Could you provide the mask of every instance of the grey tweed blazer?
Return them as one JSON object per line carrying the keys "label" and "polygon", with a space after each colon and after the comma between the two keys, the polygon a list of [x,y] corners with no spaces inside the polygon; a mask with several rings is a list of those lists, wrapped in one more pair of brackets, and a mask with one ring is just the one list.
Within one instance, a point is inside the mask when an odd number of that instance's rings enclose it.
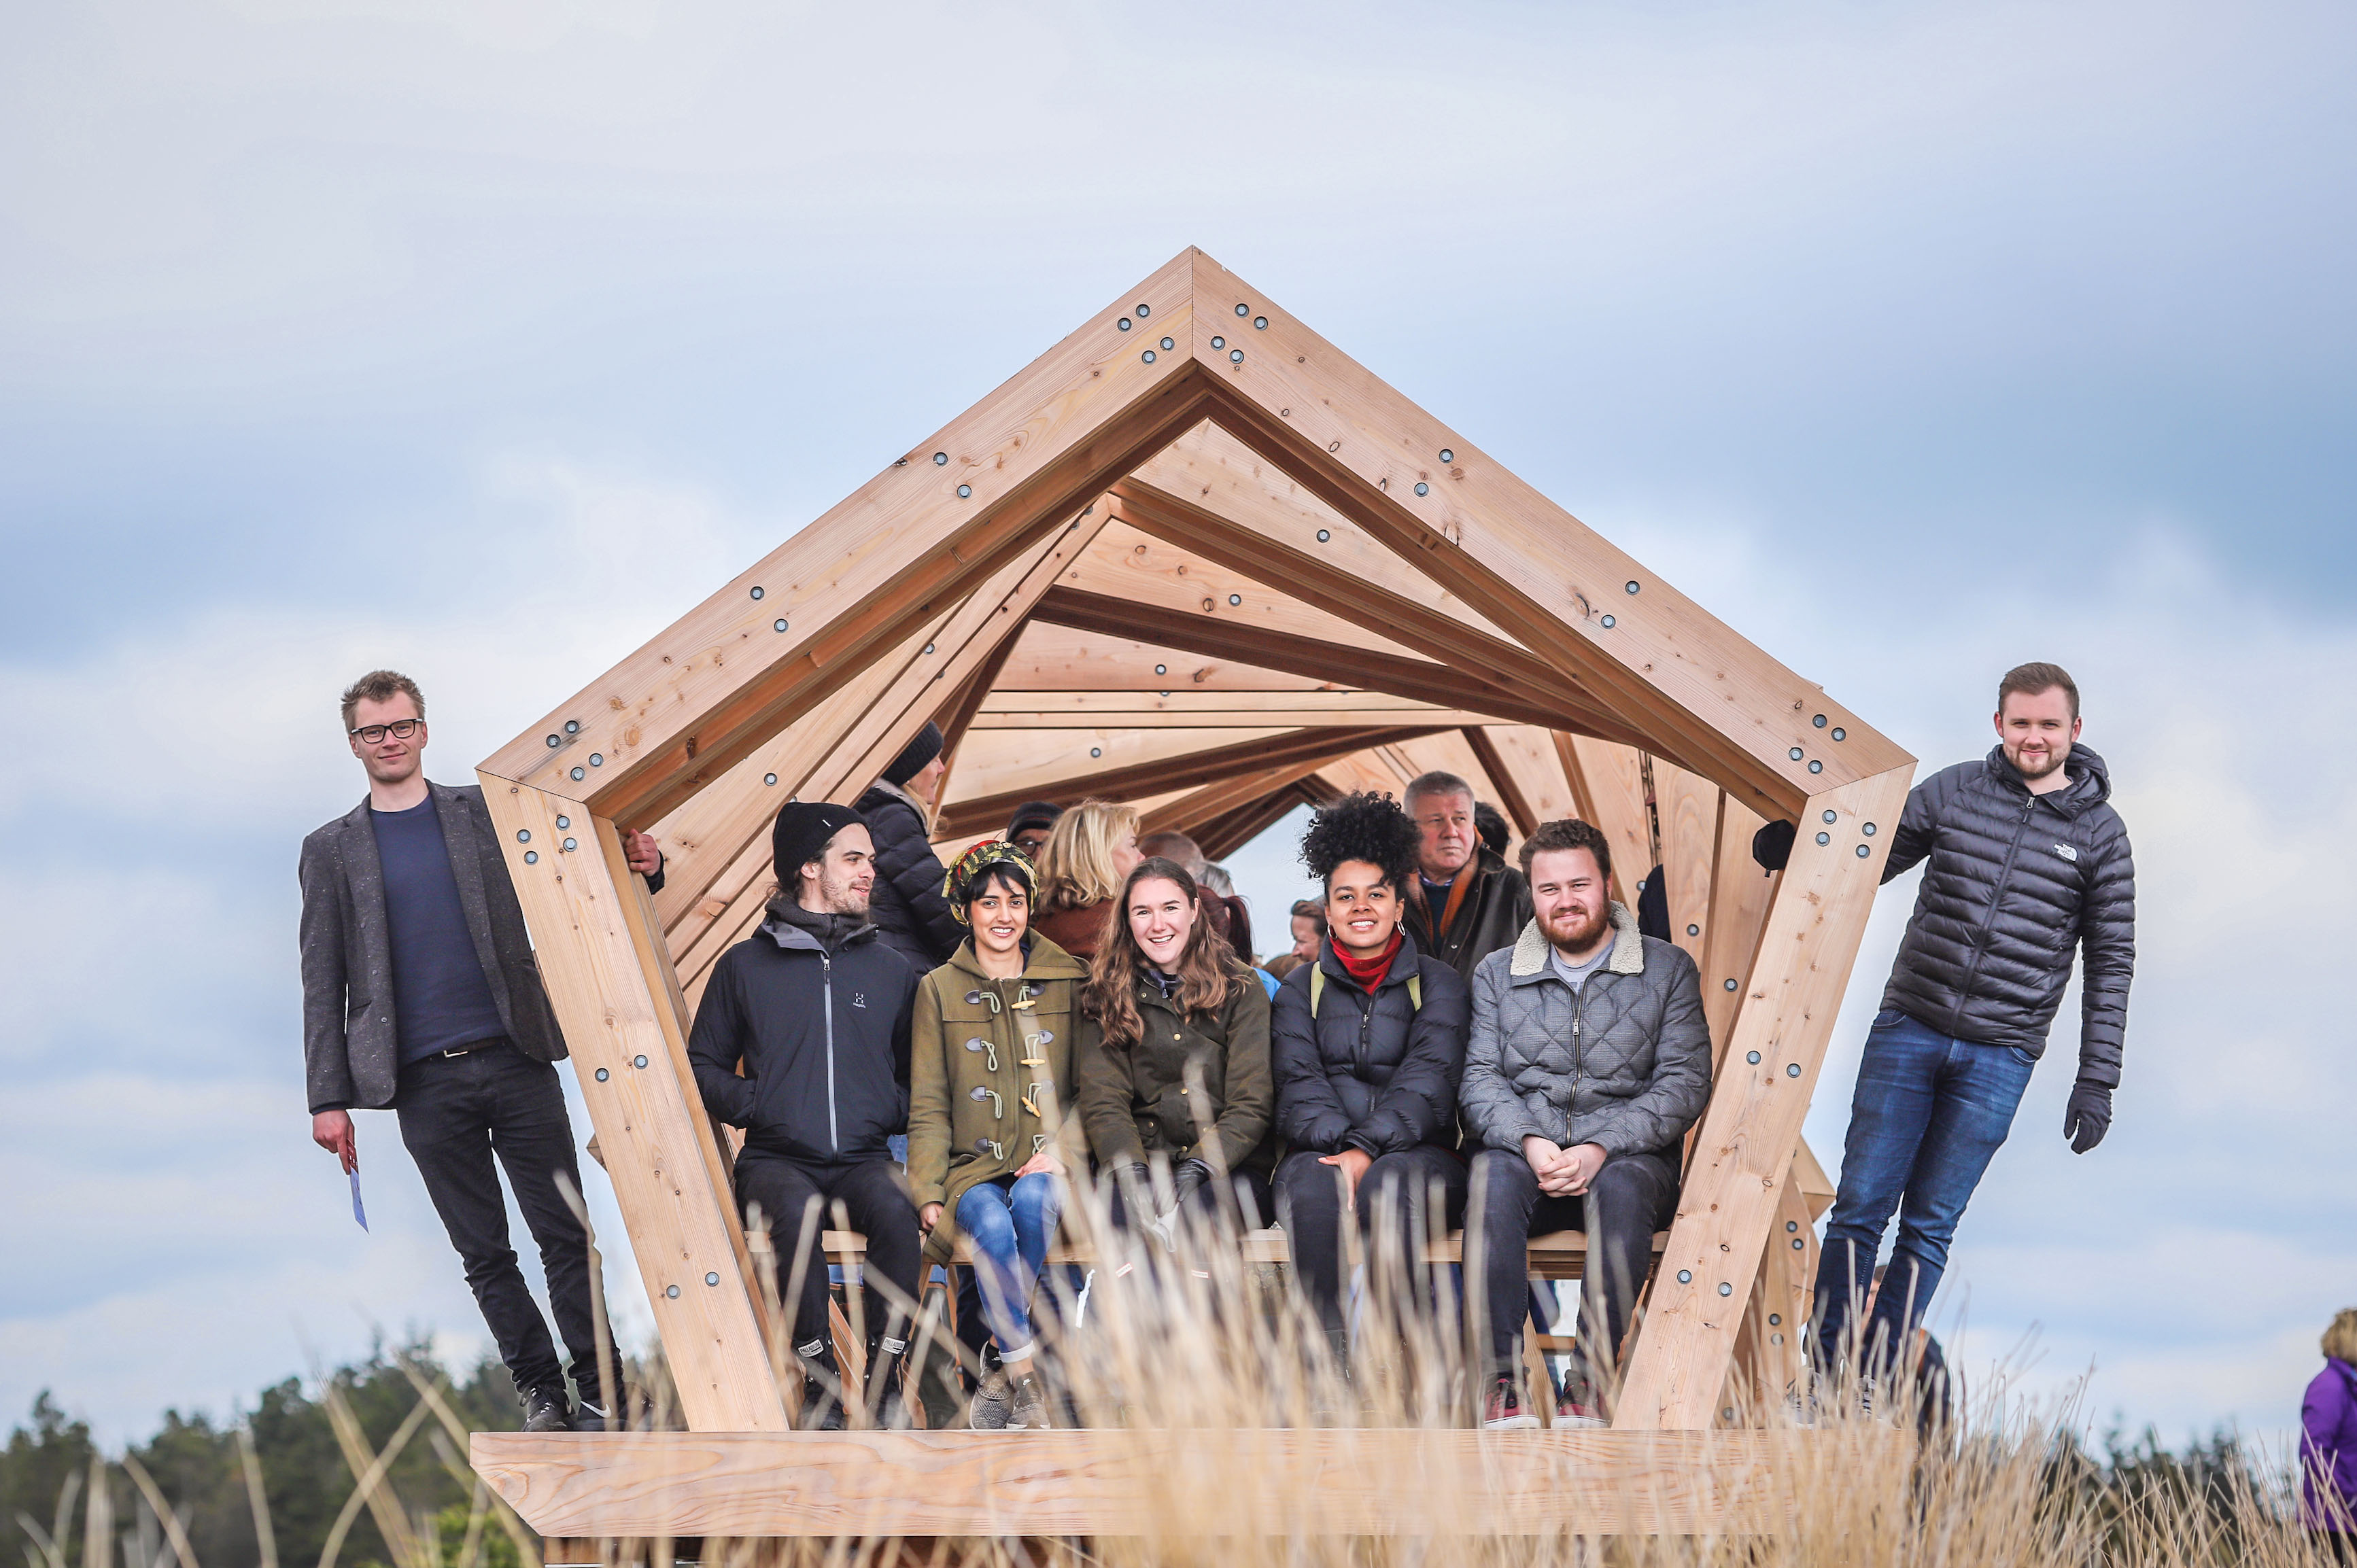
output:
{"label": "grey tweed blazer", "polygon": [[[389,1107],[395,1097],[400,1065],[390,941],[381,867],[367,799],[353,811],[316,830],[303,843],[299,864],[302,909],[299,927],[307,1090],[311,1111]],[[509,1038],[529,1056],[548,1062],[565,1058],[567,1050],[540,976],[518,900],[479,787],[429,784],[468,927]]]}

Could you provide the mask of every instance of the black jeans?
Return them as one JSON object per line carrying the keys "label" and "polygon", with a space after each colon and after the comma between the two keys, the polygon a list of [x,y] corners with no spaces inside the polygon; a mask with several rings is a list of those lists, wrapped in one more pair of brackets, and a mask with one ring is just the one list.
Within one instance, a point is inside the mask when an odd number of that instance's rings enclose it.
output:
{"label": "black jeans", "polygon": [[[1355,1189],[1354,1206],[1359,1232],[1365,1241],[1371,1298],[1390,1291],[1402,1305],[1419,1298],[1428,1272],[1424,1264],[1430,1200],[1437,1188],[1443,1205],[1438,1228],[1445,1232],[1461,1212],[1468,1188],[1467,1168],[1449,1152],[1427,1144],[1374,1158]],[[1311,1149],[1291,1153],[1277,1168],[1274,1187],[1278,1222],[1286,1234],[1294,1275],[1327,1330],[1344,1328],[1342,1207],[1339,1171]]]}
{"label": "black jeans", "polygon": [[[922,1249],[916,1212],[896,1167],[887,1159],[823,1163],[797,1160],[748,1144],[739,1154],[735,1168],[737,1197],[749,1230],[754,1228],[753,1208],[759,1208],[761,1227],[770,1230],[780,1294],[791,1288],[796,1259],[808,1254],[794,1312],[793,1342],[797,1347],[828,1339],[829,1260],[818,1251],[822,1233],[835,1223],[834,1206],[840,1202],[850,1228],[866,1235],[863,1279],[889,1283],[898,1298],[879,1290],[868,1292],[863,1311],[871,1343],[892,1323],[894,1309],[919,1298]],[[909,1330],[910,1320],[904,1311],[899,1319],[900,1337]],[[819,1200],[817,1213],[804,1221],[813,1197]]]}
{"label": "black jeans", "polygon": [[1531,1309],[1526,1264],[1531,1233],[1584,1228],[1587,1241],[1582,1293],[1582,1326],[1571,1372],[1596,1381],[1607,1381],[1631,1318],[1635,1299],[1651,1269],[1651,1237],[1673,1219],[1679,1188],[1676,1156],[1664,1153],[1609,1156],[1583,1198],[1542,1195],[1536,1176],[1521,1154],[1494,1150],[1480,1152],[1473,1165],[1466,1249],[1466,1265],[1481,1270],[1494,1371],[1511,1371],[1520,1361],[1523,1327]]}
{"label": "black jeans", "polygon": [[[601,1402],[586,1231],[556,1185],[559,1175],[579,1191],[580,1173],[557,1070],[500,1039],[481,1043],[461,1055],[431,1057],[401,1069],[395,1104],[401,1133],[447,1232],[507,1369],[519,1388],[563,1392],[564,1377],[548,1328],[518,1266],[494,1162],[503,1168],[541,1256],[553,1310],[583,1400]],[[622,1397],[621,1366],[614,1354],[608,1369],[615,1400]]]}

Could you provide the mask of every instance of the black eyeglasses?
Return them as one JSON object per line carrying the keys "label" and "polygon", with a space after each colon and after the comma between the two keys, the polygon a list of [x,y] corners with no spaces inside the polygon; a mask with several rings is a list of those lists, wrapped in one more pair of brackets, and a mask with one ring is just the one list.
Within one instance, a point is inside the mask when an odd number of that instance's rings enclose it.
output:
{"label": "black eyeglasses", "polygon": [[349,734],[365,745],[372,746],[380,743],[389,735],[393,738],[404,740],[411,738],[424,721],[416,717],[383,724],[371,725],[351,729]]}

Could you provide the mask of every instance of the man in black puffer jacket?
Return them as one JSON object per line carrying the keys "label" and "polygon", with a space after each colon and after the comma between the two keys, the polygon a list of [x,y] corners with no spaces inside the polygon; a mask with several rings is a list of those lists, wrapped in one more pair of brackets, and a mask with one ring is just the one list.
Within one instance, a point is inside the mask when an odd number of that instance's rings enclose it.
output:
{"label": "man in black puffer jacket", "polygon": [[1945,1267],[1950,1243],[1967,1200],[2007,1133],[2069,980],[2075,951],[2084,952],[2079,1069],[2062,1133],[2082,1155],[2104,1138],[2121,1071],[2126,1012],[2134,959],[2134,873],[2130,846],[2102,758],[2074,743],[2080,731],[2078,688],[2058,665],[2033,662],[2009,671],[1998,687],[1997,745],[1985,759],[1947,768],[1914,787],[1894,837],[1884,881],[1928,861],[1920,894],[1861,1062],[1836,1202],[1827,1225],[1815,1293],[1821,1363],[1829,1368],[1846,1347],[1855,1304],[1865,1293],[1891,1213],[1900,1212],[1900,1239],[1870,1318],[1857,1337],[1869,1379],[1895,1347],[1910,1345]]}
{"label": "man in black puffer jacket", "polygon": [[943,893],[946,871],[929,843],[933,797],[945,772],[942,733],[930,721],[855,804],[874,837],[876,880],[870,915],[884,942],[907,958],[920,977],[948,961],[964,936]]}

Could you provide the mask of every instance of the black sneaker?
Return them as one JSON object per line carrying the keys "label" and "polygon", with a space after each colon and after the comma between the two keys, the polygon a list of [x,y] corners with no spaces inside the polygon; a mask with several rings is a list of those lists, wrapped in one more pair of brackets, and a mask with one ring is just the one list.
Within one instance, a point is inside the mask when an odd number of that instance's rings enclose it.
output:
{"label": "black sneaker", "polygon": [[534,1434],[573,1430],[574,1419],[569,1402],[561,1390],[554,1391],[537,1388],[519,1390],[519,1397],[524,1411],[523,1431]]}
{"label": "black sneaker", "polygon": [[846,1421],[843,1408],[833,1393],[818,1379],[805,1376],[801,1423],[802,1430],[835,1432],[845,1430]]}
{"label": "black sneaker", "polygon": [[577,1432],[601,1432],[624,1430],[627,1423],[618,1415],[610,1413],[594,1401],[585,1398],[576,1404],[571,1428]]}

